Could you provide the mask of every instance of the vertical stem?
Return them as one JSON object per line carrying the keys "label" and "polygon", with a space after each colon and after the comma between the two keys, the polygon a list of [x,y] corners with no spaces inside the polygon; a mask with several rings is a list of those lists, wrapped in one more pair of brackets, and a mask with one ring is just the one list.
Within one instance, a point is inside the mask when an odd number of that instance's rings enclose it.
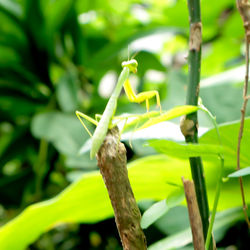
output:
{"label": "vertical stem", "polygon": [[[196,107],[198,103],[199,91],[200,76],[201,56],[201,44],[202,40],[201,31],[202,23],[201,25],[200,6],[200,0],[188,0],[188,4],[190,20],[190,27],[189,50],[188,62],[189,68],[189,75],[187,95],[186,103],[189,105],[196,105]],[[189,160],[197,198],[200,213],[202,221],[204,238],[206,238],[207,233],[209,224],[209,211],[206,188],[205,183],[202,161],[200,157],[191,157]],[[185,116],[187,117],[182,121],[181,128],[183,134],[187,143],[198,143],[198,129],[197,112]]]}
{"label": "vertical stem", "polygon": [[[241,142],[243,134],[244,125],[245,115],[247,104],[248,99],[247,95],[248,85],[249,63],[249,44],[246,39],[246,71],[244,87],[243,92],[243,103],[241,111],[241,119],[239,133],[238,137],[237,154],[237,170],[240,170],[240,154]],[[245,217],[245,219],[247,223],[249,228],[250,228],[250,223],[247,212],[247,207],[245,199],[243,183],[243,180],[241,176],[240,175],[239,179],[241,194],[242,198],[243,210]]]}
{"label": "vertical stem", "polygon": [[[239,133],[238,137],[237,154],[237,170],[240,170],[240,153],[241,141],[243,134],[245,115],[247,104],[249,97],[250,96],[247,96],[248,87],[249,71],[249,54],[250,32],[250,4],[249,0],[237,0],[236,3],[237,3],[237,7],[242,18],[245,31],[246,54],[245,57],[246,69],[244,86],[243,91],[243,104],[241,110],[241,119]],[[247,212],[247,207],[245,199],[243,183],[243,181],[242,177],[239,177],[240,188],[241,192],[243,206],[243,210],[248,227],[250,228],[250,223]]]}
{"label": "vertical stem", "polygon": [[[208,250],[210,246],[212,235],[213,226],[215,218],[217,208],[219,200],[221,187],[222,183],[222,180],[224,172],[224,155],[223,153],[218,155],[220,159],[221,163],[221,167],[220,170],[215,194],[213,207],[207,234],[205,245],[205,249]],[[213,124],[216,131],[219,143],[222,147],[222,140],[219,131],[219,129],[217,124],[216,119],[206,107],[201,104],[200,103],[200,108],[206,113],[211,120]]]}

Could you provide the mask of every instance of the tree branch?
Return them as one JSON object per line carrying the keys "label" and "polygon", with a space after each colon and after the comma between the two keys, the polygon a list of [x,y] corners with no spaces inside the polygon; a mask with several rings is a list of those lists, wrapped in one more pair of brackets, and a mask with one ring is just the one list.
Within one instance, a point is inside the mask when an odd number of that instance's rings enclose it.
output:
{"label": "tree branch", "polygon": [[145,236],[140,226],[141,215],[132,191],[128,177],[128,174],[126,165],[127,161],[126,156],[126,150],[123,144],[119,140],[119,132],[117,127],[115,127],[109,131],[104,142],[97,155],[98,165],[110,197],[115,216],[115,219],[124,250],[142,250],[147,249]]}

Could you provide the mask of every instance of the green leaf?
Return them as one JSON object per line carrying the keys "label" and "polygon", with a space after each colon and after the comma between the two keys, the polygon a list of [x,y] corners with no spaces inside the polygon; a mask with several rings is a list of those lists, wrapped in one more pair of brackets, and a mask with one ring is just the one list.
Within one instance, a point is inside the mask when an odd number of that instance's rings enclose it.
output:
{"label": "green leaf", "polygon": [[42,105],[29,97],[25,96],[21,96],[21,93],[19,97],[14,95],[13,96],[9,95],[1,96],[0,94],[0,105],[2,110],[0,110],[9,114],[7,115],[14,118],[12,119],[16,119],[19,117],[30,116],[32,115],[40,109],[41,109]]}
{"label": "green leaf", "polygon": [[147,70],[156,70],[165,72],[166,70],[166,69],[162,64],[158,58],[153,54],[147,51],[141,51],[136,57],[137,61],[140,62],[144,62],[140,64],[138,68],[138,74],[139,76],[143,76]]}
{"label": "green leaf", "polygon": [[201,90],[214,86],[214,87],[217,86],[222,85],[224,86],[234,84],[242,81],[244,77],[245,67],[245,65],[240,65],[242,66],[234,67],[234,68],[209,77],[202,79],[200,85],[201,83]]}
{"label": "green leaf", "polygon": [[149,142],[149,146],[153,147],[157,151],[161,153],[175,157],[192,157],[205,156],[222,154],[224,151],[223,147],[219,145],[199,144],[181,144],[176,142],[165,140],[150,140]]}
{"label": "green leaf", "polygon": [[[29,147],[32,142],[32,141],[31,137],[27,138],[27,136],[29,133],[29,129],[28,125],[23,125],[25,126],[19,126],[12,130],[14,131],[10,133],[6,139],[7,139],[4,144],[4,135],[1,135],[1,141],[0,146],[1,144],[0,153],[0,168],[1,172],[5,164],[16,159],[20,160],[21,162],[25,161],[25,157],[27,157],[27,152],[30,150]],[[23,143],[25,140],[25,144]],[[33,148],[33,143],[32,146]]]}
{"label": "green leaf", "polygon": [[245,167],[247,168],[241,169],[232,173],[227,176],[231,178],[236,178],[238,177],[250,175],[250,167]]}
{"label": "green leaf", "polygon": [[[189,227],[189,223],[188,212],[187,207],[185,207],[182,205],[178,205],[172,209],[161,218],[160,219],[156,221],[155,226],[163,233],[167,235],[171,235],[179,232],[188,228]],[[167,227],[165,226],[168,225]]]}
{"label": "green leaf", "polygon": [[[112,210],[104,184],[98,171],[83,176],[57,196],[50,200],[32,205],[27,208],[17,217],[8,223],[0,229],[0,241],[1,249],[23,249],[29,244],[35,241],[41,234],[59,223],[72,222],[93,223],[107,218],[113,215]],[[148,199],[162,200],[176,189],[175,186],[167,184],[167,180],[181,185],[181,175],[189,179],[191,175],[188,160],[183,160],[166,157],[165,155],[156,155],[143,158],[132,162],[128,167],[130,181],[137,201]],[[233,181],[229,183],[223,183],[222,188],[220,201],[218,206],[218,210],[224,209],[236,206],[241,204],[241,198],[238,194],[238,180]],[[214,174],[217,173],[218,164],[204,161],[209,203],[213,204],[214,195],[217,179]],[[246,182],[246,188],[250,188],[250,182]],[[246,202],[250,202],[250,197],[246,197]]]}
{"label": "green leaf", "polygon": [[25,0],[25,5],[25,23],[27,26],[27,28],[31,34],[30,34],[35,41],[35,46],[37,46],[41,51],[42,49],[44,54],[46,46],[48,42],[50,42],[48,38],[44,23],[44,15],[43,15],[41,7],[42,1]]}
{"label": "green leaf", "polygon": [[223,237],[230,227],[232,227],[237,221],[244,220],[244,215],[242,212],[242,207],[240,206],[241,207],[237,207],[225,210],[226,211],[217,212],[216,214],[214,226],[214,231],[215,239],[217,240],[221,240],[222,236]]}
{"label": "green leaf", "polygon": [[148,209],[145,211],[142,217],[141,222],[141,226],[143,229],[147,228],[162,216],[168,212],[169,210],[170,209],[178,205],[183,201],[184,197],[184,192],[182,188],[178,188],[171,193],[169,195],[167,198],[154,204]]}
{"label": "green leaf", "polygon": [[96,171],[97,163],[96,159],[92,159],[92,161],[89,156],[89,153],[82,155],[76,154],[78,155],[68,156],[65,162],[65,164],[67,167],[68,168],[73,168],[71,169],[77,168],[75,169],[91,170],[95,169]]}
{"label": "green leaf", "polygon": [[[191,231],[188,227],[187,229],[183,230],[182,231],[167,237],[151,245],[148,249],[151,250],[160,250],[164,249],[164,250],[180,248],[192,242],[192,238]],[[215,235],[219,233],[222,234],[234,223],[239,220],[244,218],[243,217],[242,208],[236,208],[232,209],[217,213],[216,218],[214,225],[214,233]]]}
{"label": "green leaf", "polygon": [[72,7],[73,7],[75,1],[71,0],[66,0],[64,1],[51,1],[43,8],[45,13],[45,17],[47,27],[52,33],[61,28],[61,27],[67,16],[67,15]]}
{"label": "green leaf", "polygon": [[166,200],[167,206],[170,208],[176,207],[178,205],[183,201],[185,197],[183,188],[179,188],[175,190],[171,193],[169,195]]}
{"label": "green leaf", "polygon": [[185,246],[190,243],[192,242],[192,238],[191,229],[186,229],[182,231],[170,236],[163,239],[151,245],[148,249],[151,250],[162,250],[162,249],[166,250],[179,248]]}
{"label": "green leaf", "polygon": [[63,113],[57,112],[46,112],[48,113],[43,113],[35,116],[32,120],[31,128],[32,134],[36,137],[41,139],[43,138],[53,143],[53,144],[57,149],[60,152],[67,155],[75,155],[78,153],[79,149],[82,144],[88,137],[87,133],[84,134],[84,130],[75,115],[68,115]]}
{"label": "green leaf", "polygon": [[12,48],[11,47],[3,46],[0,45],[0,51],[1,55],[0,62],[1,65],[4,65],[4,63],[11,64],[16,64],[20,63],[21,59],[20,60],[20,55]]}
{"label": "green leaf", "polygon": [[163,200],[158,202],[154,204],[148,209],[145,211],[142,217],[141,221],[141,225],[142,229],[146,229],[147,228],[152,224],[158,219],[166,213],[169,209],[169,207],[168,207],[165,199]]}
{"label": "green leaf", "polygon": [[78,94],[77,77],[72,73],[74,72],[69,73],[61,77],[61,78],[57,84],[57,90],[56,95],[57,93],[57,99],[60,106],[63,111],[68,112],[72,112],[76,110],[77,109],[78,99]]}
{"label": "green leaf", "polygon": [[[53,199],[32,205],[27,208],[16,218],[4,226],[0,228],[0,242],[1,250],[14,249],[23,249],[33,242],[44,232],[60,223],[77,222],[93,223],[107,218],[113,215],[113,213],[106,189],[100,173],[96,171],[91,173],[84,175],[77,181],[71,185]],[[157,200],[162,199],[172,192],[176,187],[166,184],[165,179],[161,178],[165,175],[166,167],[166,162],[161,164],[162,157],[157,157],[153,159],[148,158],[146,161],[148,166],[146,166],[144,161],[136,167],[132,165],[129,168],[130,181],[137,200],[153,198]],[[152,160],[159,163],[157,172],[152,164]],[[17,237],[11,237],[15,235]]]}
{"label": "green leaf", "polygon": [[2,11],[11,17],[13,18],[11,19],[17,20],[22,17],[22,11],[21,7],[17,2],[8,0],[0,0],[0,10]]}
{"label": "green leaf", "polygon": [[95,53],[93,57],[90,58],[89,64],[94,66],[101,67],[107,65],[107,61],[113,60],[115,56],[117,56],[120,51],[125,48],[134,41],[140,38],[141,38],[154,34],[166,32],[173,33],[178,32],[182,32],[182,29],[170,27],[162,26],[164,27],[155,26],[147,28],[142,28],[136,32],[129,34],[125,38],[123,34],[123,39],[118,41],[118,42],[113,43],[109,43]]}
{"label": "green leaf", "polygon": [[[224,153],[225,159],[225,165],[226,167],[230,167],[230,171],[228,174],[235,170],[237,163],[237,153],[236,148],[237,150],[238,134],[240,125],[239,120],[235,122],[223,124],[219,126],[219,130],[221,137],[222,143],[226,150]],[[250,128],[250,119],[249,117],[245,119],[244,131],[244,135],[241,142],[241,153],[240,158],[241,166],[243,167],[250,166],[249,152],[249,148]],[[217,142],[219,144],[216,131],[215,129],[211,129],[200,138],[200,143],[203,144],[213,144]]]}
{"label": "green leaf", "polygon": [[180,116],[192,113],[198,110],[199,108],[196,106],[186,105],[182,105],[184,106],[179,106],[175,107],[172,109],[168,111],[167,111],[161,115],[157,117],[155,117],[151,119],[138,129],[143,129],[161,122],[173,119]]}
{"label": "green leaf", "polygon": [[229,37],[222,36],[211,44],[211,51],[207,57],[203,59],[201,69],[204,75],[210,75],[219,73],[226,69],[225,64],[226,62],[231,60],[240,54],[240,46],[233,46],[235,43],[233,38]]}
{"label": "green leaf", "polygon": [[[232,83],[230,84],[221,84],[213,86],[209,86],[205,88],[201,88],[200,94],[204,104],[209,109],[212,114],[216,116],[217,122],[218,123],[222,123],[234,121],[238,119],[240,119],[240,114],[239,110],[241,109],[242,101],[242,89],[240,88],[236,85]],[[247,111],[247,115],[249,115],[249,111]],[[225,92],[225,88],[226,90],[226,95]],[[234,100],[234,102],[231,101]]]}

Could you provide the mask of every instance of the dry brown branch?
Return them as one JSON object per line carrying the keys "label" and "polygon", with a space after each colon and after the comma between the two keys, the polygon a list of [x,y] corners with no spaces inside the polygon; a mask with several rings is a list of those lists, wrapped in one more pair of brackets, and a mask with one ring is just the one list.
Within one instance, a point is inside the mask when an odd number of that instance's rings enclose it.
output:
{"label": "dry brown branch", "polygon": [[114,212],[115,215],[115,219],[124,250],[142,250],[147,249],[145,236],[140,226],[141,215],[132,191],[128,177],[128,174],[126,165],[127,161],[126,156],[126,150],[123,144],[119,140],[119,132],[117,127],[116,127],[109,131],[104,142],[97,155],[98,164],[104,181],[107,188]]}
{"label": "dry brown branch", "polygon": [[203,234],[203,228],[200,214],[196,197],[196,195],[193,181],[187,180],[186,180],[182,177],[185,193],[188,209],[190,224],[192,232],[194,249],[197,250],[205,250],[205,246]]}

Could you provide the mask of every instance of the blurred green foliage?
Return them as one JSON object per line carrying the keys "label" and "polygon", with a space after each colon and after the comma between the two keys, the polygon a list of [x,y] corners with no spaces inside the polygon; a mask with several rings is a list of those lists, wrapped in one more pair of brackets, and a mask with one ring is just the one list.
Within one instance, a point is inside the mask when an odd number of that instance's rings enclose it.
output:
{"label": "blurred green foliage", "polygon": [[[167,110],[177,105],[185,104],[187,69],[186,59],[188,42],[188,14],[186,0],[130,0],[126,1],[74,0],[55,1],[49,0],[34,1],[30,0],[0,0],[0,101],[0,219],[2,225],[11,220],[30,204],[43,200],[47,201],[30,206],[14,220],[2,228],[0,239],[0,249],[55,249],[76,249],[84,246],[90,249],[119,249],[119,240],[113,224],[108,221],[99,222],[112,216],[112,212],[103,183],[97,169],[95,160],[90,160],[87,153],[79,155],[79,150],[89,137],[73,113],[77,109],[93,117],[95,113],[102,113],[107,101],[100,90],[100,82],[109,72],[117,77],[121,69],[120,63],[129,56],[139,52],[136,57],[139,63],[138,73],[135,80],[138,91],[157,89],[160,93],[163,109]],[[241,19],[236,9],[235,0],[201,1],[203,28],[203,41],[201,95],[203,102],[216,116],[219,123],[230,122],[239,119],[242,100],[242,92],[241,88],[244,77],[240,66],[244,63],[244,33]],[[174,188],[166,182],[180,182],[180,176],[189,173],[187,160],[158,155],[151,149],[142,149],[142,145],[148,137],[144,134],[140,136],[140,140],[135,140],[133,149],[128,149],[132,158],[137,160],[131,162],[130,177],[137,201],[145,199],[155,200],[164,199]],[[235,207],[230,214],[232,220],[227,220],[228,210],[221,215],[222,221],[216,229],[216,236],[220,246],[236,245],[239,249],[243,249],[250,235],[242,232],[240,238],[225,243],[227,229],[237,223],[240,231],[246,227],[241,223],[243,216]],[[178,222],[178,217],[184,212],[177,207],[169,210],[176,214],[175,230],[163,230],[162,223],[167,229],[170,218],[163,217],[146,232],[149,244],[157,242],[160,230],[163,236],[186,238],[187,223],[185,227]],[[235,169],[238,122],[231,125],[222,125],[221,130],[224,145],[231,150],[226,159],[226,171],[228,175]],[[241,205],[237,180],[230,180],[224,184],[219,207],[223,210]],[[204,157],[210,207],[212,207],[218,161],[216,157]],[[117,113],[144,113],[146,108],[136,104],[130,104],[124,95],[119,99]],[[200,139],[203,143],[218,144],[212,129]],[[44,232],[62,222],[87,223],[104,223],[91,226],[84,224],[57,227],[48,233]],[[246,139],[243,145],[242,166],[250,166]],[[200,126],[212,127],[206,117],[200,114]],[[103,224],[112,227],[108,235]],[[141,201],[141,208],[146,209],[149,205]],[[250,126],[248,119],[245,127],[248,134]],[[151,135],[158,138],[161,132]],[[250,194],[246,194],[249,203]],[[38,240],[39,235],[46,233]]]}

